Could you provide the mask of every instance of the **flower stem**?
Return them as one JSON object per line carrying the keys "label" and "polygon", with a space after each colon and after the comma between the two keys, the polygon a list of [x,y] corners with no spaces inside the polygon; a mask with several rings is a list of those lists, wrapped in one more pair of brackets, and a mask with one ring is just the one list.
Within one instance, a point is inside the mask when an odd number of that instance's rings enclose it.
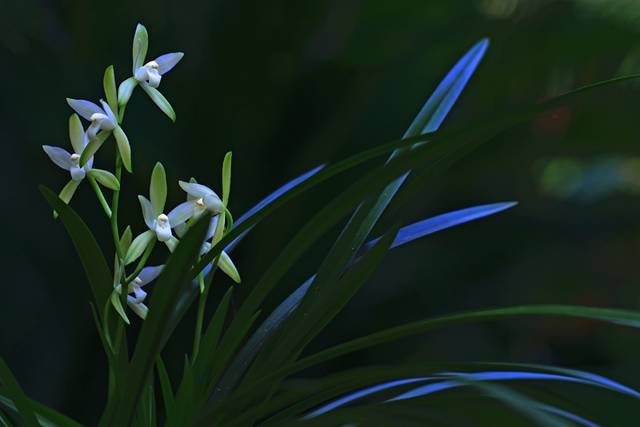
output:
{"label": "flower stem", "polygon": [[89,181],[91,186],[96,194],[97,197],[107,217],[111,220],[112,214],[111,208],[109,206],[95,178],[88,176]]}
{"label": "flower stem", "polygon": [[[124,262],[124,256],[120,243],[120,236],[118,228],[118,214],[119,198],[120,190],[114,190],[113,194],[112,209],[111,222],[111,226],[116,254],[120,261],[120,262]],[[119,153],[116,153],[115,168],[115,175],[118,181],[121,182],[122,168],[122,161]]]}
{"label": "flower stem", "polygon": [[199,296],[196,322],[194,334],[194,338],[192,360],[196,359],[199,352],[205,313],[206,303],[214,274],[217,268],[217,257],[205,282],[204,273],[200,272],[198,276],[199,284],[202,291]]}

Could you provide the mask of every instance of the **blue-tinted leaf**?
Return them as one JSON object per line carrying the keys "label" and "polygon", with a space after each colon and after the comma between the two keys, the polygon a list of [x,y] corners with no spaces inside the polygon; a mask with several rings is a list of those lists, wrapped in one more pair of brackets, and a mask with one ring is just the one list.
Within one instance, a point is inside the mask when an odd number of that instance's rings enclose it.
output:
{"label": "blue-tinted leaf", "polygon": [[[455,211],[447,213],[423,220],[401,228],[396,239],[392,245],[392,249],[433,233],[494,214],[516,206],[518,202],[502,202],[504,203],[487,204]],[[365,250],[369,248],[377,242],[378,238],[368,242],[364,246]]]}
{"label": "blue-tinted leaf", "polygon": [[362,389],[346,395],[307,414],[304,418],[310,419],[345,405],[358,399],[386,390],[397,387],[433,379],[429,377],[425,377],[421,378],[412,378],[395,380]]}
{"label": "blue-tinted leaf", "polygon": [[555,415],[565,418],[576,423],[581,426],[586,427],[601,427],[600,425],[592,422],[584,418],[565,410],[550,405],[540,404],[539,403],[538,407],[543,410]]}

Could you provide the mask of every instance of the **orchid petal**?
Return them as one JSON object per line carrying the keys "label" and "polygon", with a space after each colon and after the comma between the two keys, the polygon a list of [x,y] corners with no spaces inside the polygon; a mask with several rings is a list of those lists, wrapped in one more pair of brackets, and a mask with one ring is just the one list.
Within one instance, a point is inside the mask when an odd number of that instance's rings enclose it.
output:
{"label": "orchid petal", "polygon": [[100,102],[106,114],[113,123],[114,127],[116,125],[118,121],[116,116],[110,107],[108,103],[101,99]]}
{"label": "orchid petal", "polygon": [[150,266],[143,268],[138,276],[141,282],[140,286],[144,286],[154,280],[162,271],[165,265],[161,265],[157,266]]}
{"label": "orchid petal", "polygon": [[135,296],[133,302],[137,304],[143,302],[147,295],[147,294],[144,290],[139,287],[136,286],[133,288],[133,292]]}
{"label": "orchid petal", "polygon": [[186,222],[193,214],[194,208],[193,210],[194,204],[188,201],[180,204],[173,209],[168,215],[170,225],[173,227],[182,223]]}
{"label": "orchid petal", "polygon": [[45,145],[42,145],[43,149],[50,159],[54,163],[61,168],[69,171],[73,165],[71,159],[71,154],[62,148]]}
{"label": "orchid petal", "polygon": [[188,224],[186,223],[180,223],[182,224],[178,224],[173,228],[176,233],[177,236],[181,238],[185,235],[189,228]]}
{"label": "orchid petal", "polygon": [[144,219],[147,226],[152,229],[156,220],[156,216],[154,213],[154,209],[151,203],[148,199],[143,196],[139,195],[138,198],[140,202]]}
{"label": "orchid petal", "polygon": [[179,52],[171,53],[162,55],[156,58],[155,61],[158,65],[158,71],[161,75],[166,73],[172,69],[183,57],[185,53]]}
{"label": "orchid petal", "polygon": [[127,296],[128,304],[132,311],[142,319],[145,320],[148,313],[148,308],[145,304],[141,303],[142,302],[138,303],[133,302],[133,298],[131,296]]}
{"label": "orchid petal", "polygon": [[86,173],[85,169],[74,165],[70,169],[70,174],[73,181],[80,182],[85,178],[86,174]]}
{"label": "orchid petal", "polygon": [[215,192],[209,188],[203,185],[195,183],[191,183],[183,181],[179,181],[179,186],[187,193],[191,196],[197,198],[203,198],[208,195],[215,195]]}
{"label": "orchid petal", "polygon": [[215,234],[218,224],[220,216],[221,215],[216,215],[211,218],[211,219],[209,227],[205,240],[208,240],[212,238]]}
{"label": "orchid petal", "polygon": [[72,109],[74,110],[81,116],[87,120],[91,121],[91,116],[96,113],[103,114],[107,114],[99,106],[90,101],[77,99],[67,98],[67,102]]}

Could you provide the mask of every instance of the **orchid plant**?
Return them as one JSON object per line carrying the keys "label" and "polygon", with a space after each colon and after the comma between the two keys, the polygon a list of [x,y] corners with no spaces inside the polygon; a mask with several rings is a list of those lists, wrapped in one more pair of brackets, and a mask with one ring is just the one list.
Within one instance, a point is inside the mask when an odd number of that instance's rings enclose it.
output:
{"label": "orchid plant", "polygon": [[[134,153],[122,126],[126,107],[138,85],[172,121],[176,116],[172,106],[158,89],[163,77],[183,59],[183,52],[167,53],[147,62],[148,32],[140,23],[134,34],[132,75],[117,85],[113,65],[107,68],[103,77],[104,97],[97,103],[81,99],[66,99],[73,112],[69,119],[69,137],[73,151],[46,145],[42,148],[54,164],[70,173],[70,180],[57,195],[44,186],[40,190],[68,232],[76,248],[91,287],[94,319],[108,363],[108,391],[99,426],[436,425],[458,425],[462,411],[477,425],[507,425],[594,426],[607,421],[582,394],[547,388],[517,388],[506,384],[565,383],[606,393],[637,409],[640,392],[600,375],[552,366],[500,362],[450,363],[359,368],[301,382],[299,374],[312,366],[373,346],[454,324],[527,315],[586,318],[634,328],[640,327],[640,312],[577,306],[525,306],[473,311],[424,320],[387,329],[309,354],[307,347],[373,275],[389,250],[437,232],[515,207],[515,202],[493,203],[452,211],[405,226],[394,225],[380,236],[371,239],[371,232],[409,175],[434,170],[501,131],[603,87],[639,76],[627,76],[585,87],[527,109],[452,131],[439,131],[440,126],[476,70],[490,43],[480,40],[452,67],[401,139],[368,150],[329,166],[321,165],[283,185],[235,221],[229,209],[233,155],[229,152],[222,161],[221,195],[192,178],[168,185],[164,166],[158,161],[152,172],[147,196],[137,196],[146,228],[134,237],[133,228],[119,223],[120,192],[126,172],[133,173]],[[391,155],[323,205],[290,240],[256,283],[243,283],[230,253],[251,229],[293,199],[334,176],[387,154]],[[7,426],[79,426],[78,422],[27,397],[5,363],[0,358],[0,424]],[[317,271],[273,309],[264,302],[275,286],[286,286],[285,275],[310,248],[351,212],[349,219],[325,258],[319,261]],[[99,244],[70,203],[80,183],[87,179],[111,229],[112,263],[103,255],[107,244]],[[194,304],[193,348],[185,357],[180,376],[166,368],[162,351]],[[116,145],[113,172],[94,168],[94,155],[112,138]],[[209,296],[218,269],[233,281],[215,283],[228,289],[220,298]],[[183,190],[187,200],[170,209],[166,207],[169,190]],[[244,286],[249,295],[231,311],[235,286]],[[158,246],[167,262],[150,266],[150,258]],[[85,130],[80,117],[89,123]]]}

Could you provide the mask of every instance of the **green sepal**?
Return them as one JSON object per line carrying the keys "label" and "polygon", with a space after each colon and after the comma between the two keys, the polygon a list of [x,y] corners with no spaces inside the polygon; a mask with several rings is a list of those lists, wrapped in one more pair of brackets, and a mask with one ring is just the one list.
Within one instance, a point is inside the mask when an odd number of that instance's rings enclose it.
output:
{"label": "green sepal", "polygon": [[109,172],[105,170],[97,169],[91,169],[88,173],[91,177],[95,178],[99,183],[105,187],[115,191],[120,191],[120,184],[116,176]]}
{"label": "green sepal", "polygon": [[[76,181],[70,180],[62,189],[59,194],[59,198],[67,204],[70,202],[74,194],[80,183]],[[53,214],[54,219],[57,219],[58,214],[54,209]]]}
{"label": "green sepal", "polygon": [[160,162],[157,162],[152,172],[149,191],[151,204],[154,208],[154,214],[157,216],[163,212],[166,203],[167,193],[166,171]]}
{"label": "green sepal", "polygon": [[232,154],[232,152],[227,152],[224,158],[222,172],[222,182],[223,198],[223,202],[224,206],[227,206],[230,197],[231,179]]}
{"label": "green sepal", "polygon": [[96,153],[106,140],[111,134],[111,131],[102,131],[95,136],[97,138],[91,139],[82,152],[79,162],[80,166],[84,166],[89,159]]}
{"label": "green sepal", "polygon": [[132,49],[132,53],[133,65],[132,72],[135,74],[136,69],[144,64],[148,48],[148,34],[146,29],[143,25],[138,23],[136,29],[134,36]]}
{"label": "green sepal", "polygon": [[[112,293],[110,298],[111,302],[111,303],[116,311],[124,321],[126,324],[130,324],[130,322],[126,314],[123,306],[122,305],[120,294],[121,290],[119,293],[117,287]],[[121,288],[122,290],[122,285]]]}
{"label": "green sepal", "polygon": [[121,237],[119,243],[122,251],[125,255],[128,251],[132,243],[132,230],[130,226],[127,226]]}
{"label": "green sepal", "polygon": [[218,267],[226,274],[236,283],[241,283],[241,279],[238,271],[233,262],[229,256],[225,251],[222,251],[218,260]]}
{"label": "green sepal", "polygon": [[126,135],[120,126],[116,126],[113,132],[117,143],[119,153],[122,160],[125,168],[128,172],[132,173],[131,154],[131,150],[129,141]]}
{"label": "green sepal", "polygon": [[112,111],[117,118],[118,116],[118,98],[115,79],[114,68],[111,64],[105,71],[103,79],[103,86],[107,102]]}
{"label": "green sepal", "polygon": [[129,247],[127,252],[125,256],[125,265],[127,265],[138,259],[144,252],[146,248],[152,241],[156,236],[155,232],[151,230],[147,230],[136,237],[133,241]]}
{"label": "green sepal", "polygon": [[81,154],[84,149],[84,130],[82,124],[78,115],[74,113],[69,118],[69,137],[75,153]]}
{"label": "green sepal", "polygon": [[149,96],[152,101],[174,122],[176,121],[176,116],[175,112],[173,108],[167,99],[156,89],[144,82],[140,84],[143,89]]}

